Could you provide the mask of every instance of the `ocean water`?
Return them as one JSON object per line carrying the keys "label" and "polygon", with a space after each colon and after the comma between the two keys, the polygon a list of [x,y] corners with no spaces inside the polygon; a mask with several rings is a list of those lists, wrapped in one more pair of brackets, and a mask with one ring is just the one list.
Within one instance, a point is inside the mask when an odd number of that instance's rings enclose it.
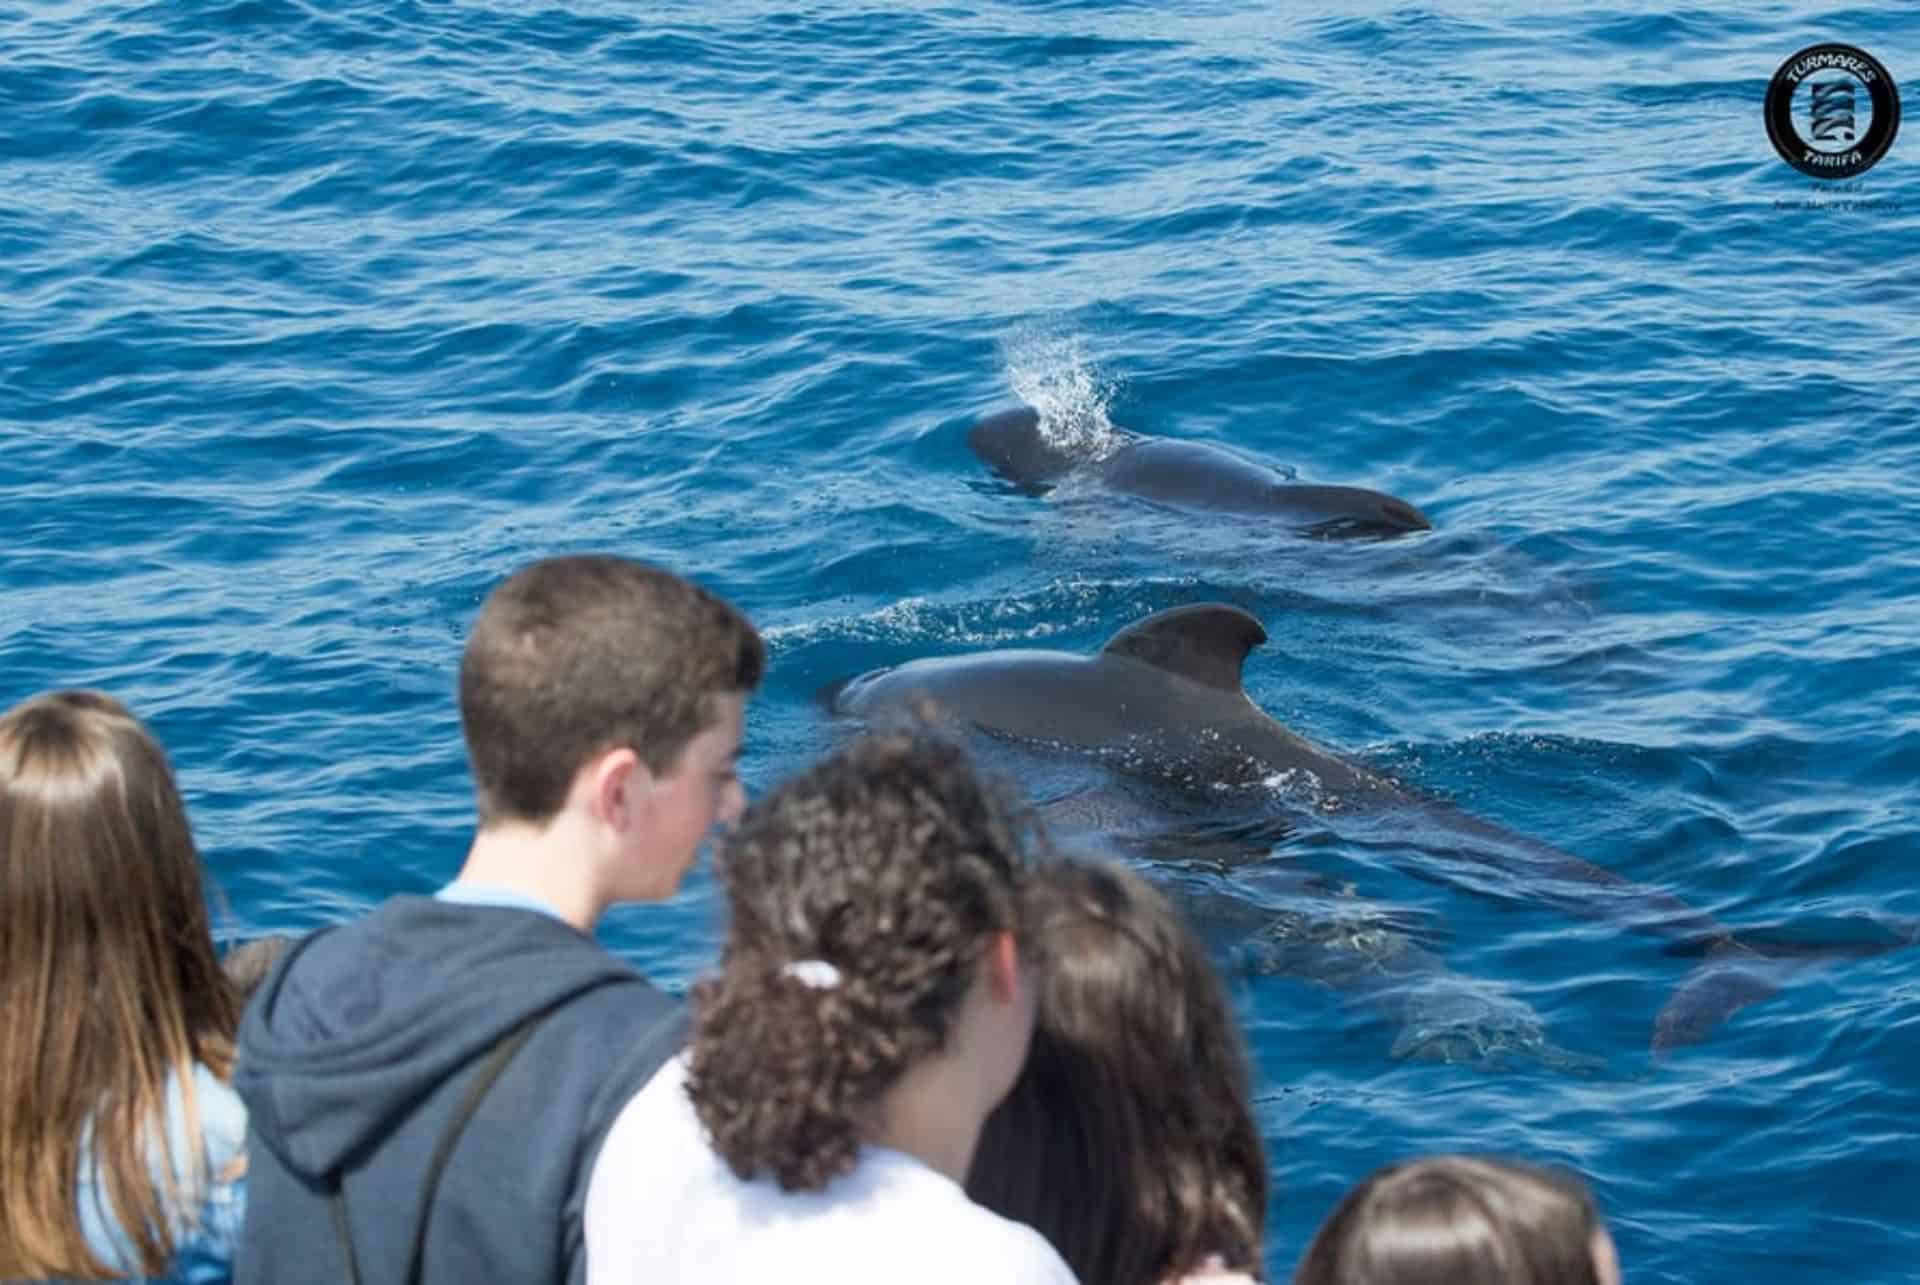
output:
{"label": "ocean water", "polygon": [[[444,880],[464,853],[471,813],[452,690],[464,630],[491,583],[534,556],[599,548],[667,562],[736,599],[767,631],[774,663],[751,712],[746,777],[762,789],[832,742],[815,689],[871,666],[998,645],[1089,648],[1149,610],[1213,598],[1254,610],[1273,637],[1247,662],[1248,693],[1287,725],[1472,813],[1541,837],[1774,942],[1880,942],[1913,917],[1920,732],[1920,142],[1909,129],[1879,166],[1841,191],[1795,173],[1768,146],[1761,101],[1776,66],[1821,39],[1859,44],[1920,90],[1920,27],[1899,4],[1264,6],[1237,0],[861,5],[245,0],[140,4],[13,0],[0,18],[0,704],[53,685],[101,685],[133,703],[171,747],[234,934],[307,929]],[[1648,937],[1508,887],[1475,891],[1330,829],[1308,830],[1249,863],[1162,872],[1256,913],[1295,868],[1414,923],[1453,971],[1529,1007],[1589,1069],[1396,1061],[1392,1026],[1323,985],[1250,967],[1216,939],[1256,1060],[1274,1184],[1268,1266],[1281,1279],[1341,1192],[1379,1163],[1432,1149],[1498,1151],[1577,1166],[1601,1196],[1632,1282],[1843,1284],[1920,1280],[1920,949],[1805,962],[1776,994],[1669,1058],[1648,1054],[1653,1017],[1693,964]],[[1012,492],[967,453],[966,426],[1020,399],[1076,421],[1225,445],[1319,480],[1392,490],[1433,515],[1434,532],[1376,544],[1307,542],[1243,518]],[[604,940],[676,987],[711,962],[721,927],[704,872],[672,906],[617,911]]]}

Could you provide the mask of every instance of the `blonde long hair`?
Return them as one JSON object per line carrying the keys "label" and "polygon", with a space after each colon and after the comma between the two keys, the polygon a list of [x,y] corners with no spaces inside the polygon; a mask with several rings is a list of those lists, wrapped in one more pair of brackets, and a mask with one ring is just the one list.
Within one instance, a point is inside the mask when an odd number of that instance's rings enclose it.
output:
{"label": "blonde long hair", "polygon": [[177,1171],[204,1182],[200,1156],[167,1158],[157,1190],[150,1161],[169,1145],[163,1117],[168,1085],[177,1078],[185,1102],[189,1139],[201,1136],[192,1072],[197,1061],[224,1078],[230,1074],[241,998],[223,972],[212,939],[199,859],[166,754],[145,727],[120,703],[98,692],[62,691],[31,698],[0,718],[0,1278],[119,1275],[87,1248],[75,1199],[88,1124],[102,1186],[143,1274],[163,1274],[185,1219]]}

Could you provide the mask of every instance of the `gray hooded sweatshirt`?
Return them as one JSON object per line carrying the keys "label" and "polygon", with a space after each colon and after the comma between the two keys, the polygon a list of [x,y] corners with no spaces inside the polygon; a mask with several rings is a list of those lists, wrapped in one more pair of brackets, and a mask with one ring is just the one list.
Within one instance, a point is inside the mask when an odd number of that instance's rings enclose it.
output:
{"label": "gray hooded sweatshirt", "polygon": [[[360,921],[316,933],[294,946],[261,986],[241,1024],[235,1085],[250,1112],[247,1212],[236,1262],[236,1285],[341,1285],[350,1280],[336,1213],[343,1206],[361,1285],[404,1285],[416,1232],[428,1213],[419,1280],[437,1285],[536,1284],[584,1280],[582,1210],[594,1158],[615,1115],[685,1039],[684,1009],[576,929],[538,912],[399,897]],[[422,1199],[432,1156],[490,1051],[536,1013],[545,1015],[480,1102],[449,1154],[430,1210]]]}

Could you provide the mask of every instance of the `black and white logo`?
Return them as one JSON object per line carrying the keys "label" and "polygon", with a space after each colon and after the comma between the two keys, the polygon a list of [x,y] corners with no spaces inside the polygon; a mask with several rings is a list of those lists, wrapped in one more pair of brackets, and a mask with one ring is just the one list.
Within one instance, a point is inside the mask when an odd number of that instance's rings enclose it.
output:
{"label": "black and white logo", "polygon": [[1839,43],[1823,43],[1801,50],[1783,63],[1773,76],[1764,102],[1768,136],[1779,154],[1794,168],[1819,179],[1847,179],[1866,172],[1886,154],[1899,128],[1900,104],[1896,86],[1883,64],[1859,48]]}

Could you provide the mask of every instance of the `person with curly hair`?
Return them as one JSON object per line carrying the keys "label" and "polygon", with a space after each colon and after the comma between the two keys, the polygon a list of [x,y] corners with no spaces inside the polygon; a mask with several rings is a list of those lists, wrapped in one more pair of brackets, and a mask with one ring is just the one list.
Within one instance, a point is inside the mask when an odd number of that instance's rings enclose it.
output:
{"label": "person with curly hair", "polygon": [[918,728],[863,736],[750,807],[716,859],[732,918],[719,973],[694,987],[691,1043],[623,1111],[603,1146],[587,1202],[588,1279],[596,1285],[712,1285],[740,1282],[1069,1285],[1074,1275],[1040,1233],[973,1204],[962,1187],[983,1121],[1016,1079],[1029,1046],[1040,982],[1024,907],[1027,885],[1022,824],[956,745]]}
{"label": "person with curly hair", "polygon": [[1036,872],[1034,923],[1050,957],[1033,1044],[1019,1080],[986,1122],[966,1186],[975,1201],[1044,1233],[1084,1281],[1110,1285],[1147,1285],[1185,1279],[1248,1280],[1260,1267],[1268,1188],[1266,1160],[1253,1115],[1247,1054],[1220,981],[1200,943],[1165,896],[1138,874],[1115,864],[1063,860]]}
{"label": "person with curly hair", "polygon": [[1293,1277],[1293,1285],[1620,1285],[1621,1277],[1615,1246],[1586,1184],[1567,1172],[1510,1161],[1444,1154],[1391,1165],[1372,1173],[1344,1198],[1313,1238]]}
{"label": "person with curly hair", "polygon": [[246,1111],[230,1085],[241,994],[223,970],[211,935],[204,877],[183,804],[164,750],[144,725],[118,701],[96,691],[58,691],[31,698],[0,717],[0,1279],[145,1277],[202,1285],[229,1280],[244,1200]]}

